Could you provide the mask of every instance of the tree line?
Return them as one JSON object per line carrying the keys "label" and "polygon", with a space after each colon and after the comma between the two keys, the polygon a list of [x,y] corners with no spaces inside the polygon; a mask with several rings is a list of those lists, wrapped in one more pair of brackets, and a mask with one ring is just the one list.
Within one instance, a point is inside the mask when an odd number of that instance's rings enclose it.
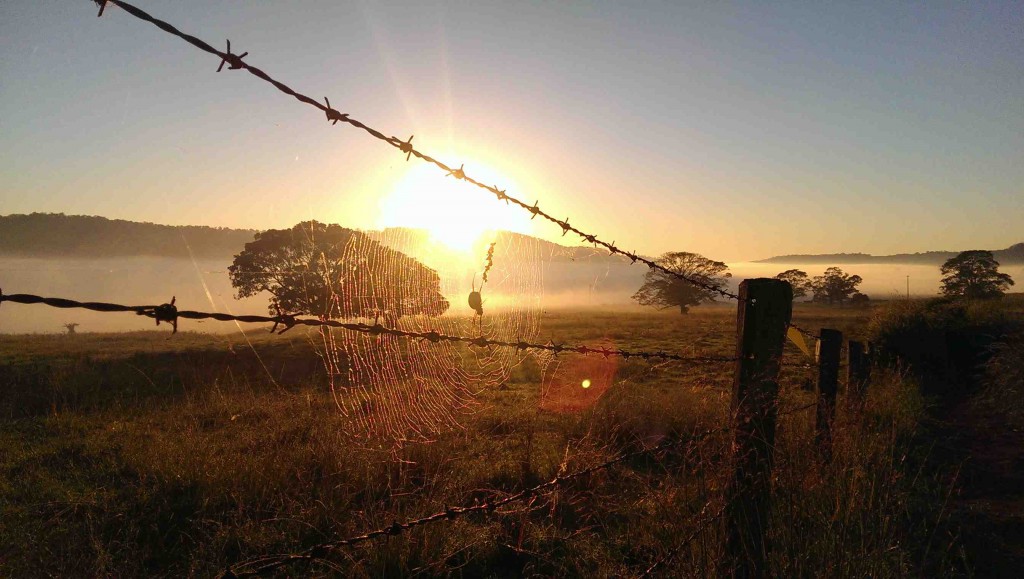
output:
{"label": "tree line", "polygon": [[[390,324],[407,315],[439,316],[451,307],[440,291],[440,278],[436,272],[411,257],[386,246],[360,232],[308,220],[289,229],[260,232],[235,257],[228,274],[239,298],[269,292],[271,311],[334,318],[370,317],[384,320]],[[643,284],[632,297],[641,305],[663,309],[676,308],[684,315],[693,306],[713,302],[732,276],[726,264],[691,252],[667,252],[656,260],[659,265],[688,279],[698,281],[700,286],[664,271],[652,269],[646,272]],[[988,251],[974,250],[961,253],[941,266],[944,295],[975,299],[999,297],[1014,283],[1010,276],[998,271],[999,264]],[[864,279],[834,266],[813,277],[798,269],[789,269],[774,276],[792,285],[794,299],[810,297],[809,301],[831,306],[866,305],[870,298],[857,289]]]}
{"label": "tree line", "polygon": [[[669,273],[653,269],[647,272],[643,284],[632,298],[641,305],[662,309],[677,308],[684,315],[690,307],[714,302],[718,296],[715,290],[724,289],[732,275],[725,263],[709,259],[699,254],[687,252],[670,252],[662,255],[656,263],[688,278],[698,281],[704,286],[696,285]],[[999,264],[988,250],[969,250],[949,259],[941,266],[943,294],[950,297],[972,299],[987,299],[1001,297],[1014,282],[1008,274],[999,272]],[[847,273],[838,267],[833,266],[826,269],[822,275],[811,277],[803,270],[790,269],[777,274],[775,278],[788,282],[793,288],[794,300],[810,296],[810,302],[836,306],[862,306],[869,303],[871,298],[857,289],[864,280],[861,276]]]}

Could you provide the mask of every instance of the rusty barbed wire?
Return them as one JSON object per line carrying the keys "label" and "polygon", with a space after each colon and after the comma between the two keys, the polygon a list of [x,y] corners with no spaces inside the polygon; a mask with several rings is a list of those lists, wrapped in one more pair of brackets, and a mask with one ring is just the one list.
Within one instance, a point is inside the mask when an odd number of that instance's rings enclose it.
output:
{"label": "rusty barbed wire", "polygon": [[275,316],[245,315],[179,310],[175,304],[176,298],[165,304],[136,306],[102,302],[84,302],[63,298],[46,297],[30,294],[4,294],[0,289],[0,303],[9,302],[29,305],[38,304],[67,309],[83,309],[105,313],[119,312],[132,313],[154,319],[158,327],[161,322],[167,322],[177,332],[179,319],[230,321],[245,323],[264,323],[273,324],[271,332],[281,334],[297,326],[324,327],[340,328],[365,334],[380,336],[385,335],[405,337],[434,343],[445,342],[465,343],[475,347],[505,347],[519,350],[547,351],[556,354],[570,353],[608,357],[651,359],[700,363],[722,363],[735,362],[735,358],[712,356],[684,356],[663,351],[635,351],[612,348],[550,343],[544,344],[532,343],[521,340],[513,341],[449,334],[436,331],[409,331],[383,326],[378,323],[344,322],[329,319],[311,318],[301,318],[295,315],[280,313]]}
{"label": "rusty barbed wire", "polygon": [[803,405],[783,411],[778,412],[777,416],[780,417],[798,413],[812,408],[816,408],[819,404],[817,400],[816,401]]}
{"label": "rusty barbed wire", "polygon": [[[713,515],[704,517],[704,519],[681,543],[674,547],[667,553],[647,568],[639,577],[641,579],[651,576],[657,568],[666,564],[672,560],[681,550],[685,548],[691,543],[705,530],[714,522],[721,518],[730,504],[736,500],[741,495],[737,495],[721,506],[719,510]],[[703,515],[711,504],[709,501],[702,510],[701,515]]]}
{"label": "rusty barbed wire", "polygon": [[538,217],[560,226],[564,235],[571,232],[592,245],[602,247],[612,255],[620,255],[634,263],[642,263],[652,270],[656,270],[723,297],[740,301],[740,296],[702,278],[687,275],[664,266],[635,252],[620,249],[614,241],[607,242],[570,224],[568,217],[562,220],[539,208],[539,200],[531,205],[511,195],[494,185],[488,185],[475,179],[466,173],[463,163],[456,169],[412,146],[413,135],[404,141],[373,128],[332,107],[326,96],[323,104],[275,79],[262,70],[241,60],[249,53],[233,54],[228,40],[226,52],[220,51],[202,40],[181,31],[175,27],[122,0],[91,0],[100,6],[100,16],[108,3],[121,8],[129,14],[141,20],[146,21],[204,51],[220,58],[219,73],[227,63],[229,70],[244,70],[274,86],[277,90],[321,111],[332,125],[342,122],[364,131],[375,138],[388,144],[405,154],[407,160],[414,156],[444,171],[446,175],[473,185],[492,194],[499,200],[516,206],[531,213],[531,219]]}
{"label": "rusty barbed wire", "polygon": [[677,446],[695,444],[713,435],[727,432],[732,428],[728,426],[705,431],[685,439],[671,439],[653,446],[621,454],[604,462],[563,475],[559,475],[548,481],[511,494],[499,500],[490,499],[474,505],[455,507],[446,506],[444,510],[422,517],[401,522],[396,521],[388,526],[347,538],[318,544],[298,554],[273,555],[248,560],[228,568],[220,577],[224,579],[232,579],[264,575],[282,567],[301,562],[310,562],[324,559],[333,550],[385,537],[396,536],[413,528],[445,520],[452,520],[476,512],[494,513],[500,507],[539,496],[542,492],[555,489],[575,480],[610,468],[628,460]]}

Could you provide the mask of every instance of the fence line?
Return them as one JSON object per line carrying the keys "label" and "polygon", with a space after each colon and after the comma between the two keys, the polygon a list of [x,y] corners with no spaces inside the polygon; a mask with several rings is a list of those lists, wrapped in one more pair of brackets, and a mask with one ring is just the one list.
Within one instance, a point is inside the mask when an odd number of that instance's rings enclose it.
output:
{"label": "fence line", "polygon": [[[686,439],[669,440],[653,446],[621,454],[607,461],[563,475],[559,475],[548,481],[509,495],[499,500],[488,500],[483,503],[460,507],[448,507],[431,515],[392,524],[363,534],[319,544],[309,548],[299,554],[275,555],[246,561],[226,570],[221,579],[259,576],[294,563],[324,559],[331,550],[389,536],[396,536],[409,529],[444,520],[453,520],[470,513],[481,512],[493,513],[500,507],[535,497],[545,491],[556,489],[574,480],[605,470],[628,460],[677,446],[699,442],[713,435],[730,431],[730,426],[706,431]],[[240,567],[256,567],[248,571],[236,572]]]}
{"label": "fence line", "polygon": [[3,294],[0,289],[0,303],[41,304],[59,308],[77,308],[106,313],[123,312],[132,313],[154,319],[158,327],[161,322],[168,322],[176,333],[179,318],[199,320],[209,319],[247,323],[273,323],[271,331],[281,334],[296,326],[327,327],[339,328],[376,336],[387,335],[405,337],[436,343],[443,342],[465,343],[477,347],[496,346],[521,350],[547,351],[555,354],[570,353],[608,357],[635,358],[646,360],[654,359],[700,363],[723,363],[734,362],[735,358],[711,356],[684,356],[663,351],[637,351],[612,348],[549,343],[545,344],[491,339],[483,336],[470,336],[447,334],[432,330],[424,332],[402,330],[381,325],[314,318],[301,318],[286,313],[273,316],[251,315],[236,315],[212,312],[203,312],[177,309],[174,297],[171,302],[159,305],[130,306],[103,302],[83,302],[62,298],[44,297],[31,294]]}
{"label": "fence line", "polygon": [[227,64],[229,70],[243,70],[271,84],[281,92],[324,113],[328,122],[334,125],[341,122],[363,130],[373,137],[390,145],[406,155],[406,161],[413,156],[435,166],[447,175],[471,184],[494,195],[498,200],[515,205],[531,213],[531,219],[538,216],[559,226],[565,234],[572,232],[588,243],[602,247],[614,255],[620,255],[629,259],[633,263],[640,263],[708,291],[730,299],[739,300],[739,296],[700,277],[690,276],[663,266],[653,260],[632,252],[621,249],[614,242],[607,242],[570,224],[568,218],[561,220],[541,209],[538,201],[531,205],[494,186],[485,184],[467,174],[462,163],[457,169],[417,149],[412,145],[413,136],[404,141],[394,136],[389,137],[384,133],[333,108],[326,96],[323,104],[275,79],[262,70],[247,63],[242,59],[249,53],[233,54],[228,40],[224,53],[200,39],[183,32],[173,26],[122,0],[93,0],[100,8],[100,17],[108,3],[119,7],[138,19],[148,22],[202,50],[220,58],[219,73]]}
{"label": "fence line", "polygon": [[[548,481],[517,492],[498,500],[490,500],[468,506],[450,507],[426,516],[399,522],[358,535],[317,544],[298,554],[288,554],[272,555],[246,560],[230,567],[221,575],[221,579],[230,579],[260,576],[289,565],[325,559],[331,551],[341,548],[391,536],[396,536],[414,528],[446,520],[453,520],[472,513],[495,513],[498,508],[539,496],[544,492],[559,488],[574,480],[608,469],[622,462],[679,446],[698,443],[716,434],[724,434],[733,429],[730,425],[701,432],[686,439],[668,440],[653,446],[621,454],[604,462],[563,475],[559,475]],[[725,503],[716,514],[705,519],[698,528],[680,544],[646,570],[643,576],[647,576],[659,566],[665,564],[709,525],[720,518],[729,504]],[[777,417],[792,415],[813,407],[818,403],[814,403],[778,412]]]}

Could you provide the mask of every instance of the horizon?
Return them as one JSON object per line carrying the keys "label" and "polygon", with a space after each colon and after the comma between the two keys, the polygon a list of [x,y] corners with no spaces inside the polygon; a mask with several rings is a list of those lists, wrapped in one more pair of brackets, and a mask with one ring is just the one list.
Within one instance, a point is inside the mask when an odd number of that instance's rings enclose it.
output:
{"label": "horizon", "polygon": [[[872,254],[858,251],[828,252],[817,254],[795,254],[775,255],[758,258],[745,258],[726,261],[726,263],[755,263],[779,259],[800,257],[811,258],[837,256],[863,256],[875,258],[882,258],[906,255],[921,255],[933,253],[957,253],[971,250],[1000,251],[1024,245],[1024,240],[1002,247],[994,248],[934,249],[917,252],[900,251],[890,254]],[[198,223],[178,224],[161,223],[109,217],[101,215],[94,215],[36,212],[40,215],[93,218],[164,227],[189,227],[231,230],[249,232],[262,232],[268,229],[221,227]],[[373,228],[343,226],[343,227],[366,232],[385,232],[389,229],[408,230],[428,234],[428,228],[400,225],[391,225]],[[583,244],[571,245],[560,239],[550,240],[543,237],[529,234],[522,234],[567,248],[593,249],[593,247]],[[5,215],[0,214],[0,218],[9,217],[29,216],[33,214],[13,213]],[[508,233],[520,233],[515,231],[498,229],[489,231],[495,234]],[[647,255],[651,257],[656,257],[671,249]],[[292,226],[286,226],[278,229],[286,229]],[[788,263],[779,261],[779,264]]]}

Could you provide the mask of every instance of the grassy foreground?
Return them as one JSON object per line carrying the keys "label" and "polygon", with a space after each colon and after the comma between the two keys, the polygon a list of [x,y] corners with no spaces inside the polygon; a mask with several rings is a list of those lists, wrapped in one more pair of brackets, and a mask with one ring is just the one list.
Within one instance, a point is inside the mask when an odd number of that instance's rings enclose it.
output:
{"label": "grassy foreground", "polygon": [[[315,339],[295,331],[287,336],[141,333],[75,336],[0,336],[0,576],[210,576],[252,556],[300,551],[317,543],[508,493],[632,450],[728,425],[732,365],[656,364],[565,356],[551,364],[525,360],[504,383],[479,393],[479,405],[448,432],[431,441],[392,446],[353,442],[330,393]],[[637,576],[670,554],[655,573],[664,576],[711,575],[721,570],[723,528],[708,517],[719,510],[728,473],[729,434],[721,432],[696,442],[625,462],[524,503],[427,526],[396,536],[337,550],[325,561],[286,568],[281,575],[394,576]],[[863,414],[839,407],[832,464],[822,464],[813,439],[814,410],[790,412],[815,400],[807,386],[815,371],[791,365],[784,369],[774,482],[771,562],[776,576],[940,576],[954,574],[960,555],[956,539],[943,529],[949,482],[925,468],[924,446],[917,435],[926,405],[912,379],[878,370]],[[561,341],[614,343],[621,347],[733,356],[736,313],[730,308],[705,308],[687,315],[571,311],[546,314],[541,337]],[[870,310],[837,310],[799,306],[794,320],[806,328],[834,327],[857,339],[867,335]],[[809,360],[789,345],[785,361],[805,365]],[[589,389],[568,387],[597,376]]]}

